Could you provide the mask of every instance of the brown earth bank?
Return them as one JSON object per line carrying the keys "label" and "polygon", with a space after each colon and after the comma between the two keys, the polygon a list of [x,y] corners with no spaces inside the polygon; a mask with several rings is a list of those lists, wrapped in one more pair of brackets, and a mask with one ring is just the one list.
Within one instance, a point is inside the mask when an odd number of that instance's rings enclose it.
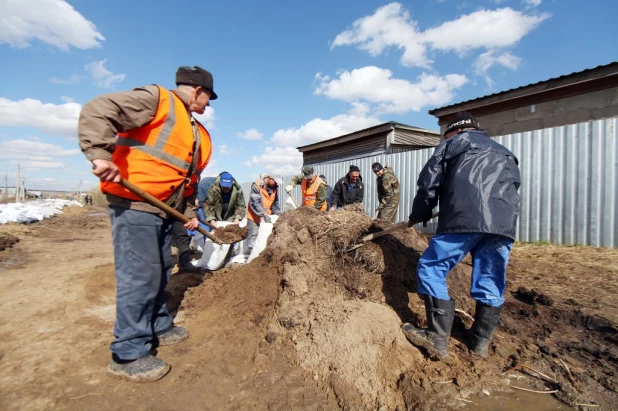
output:
{"label": "brown earth bank", "polygon": [[[13,236],[21,241],[0,252],[0,409],[275,409],[519,409],[526,402],[528,409],[573,408],[616,409],[618,384],[618,251],[613,249],[516,244],[509,264],[507,303],[488,359],[471,357],[465,345],[465,330],[471,326],[474,305],[468,295],[470,266],[465,261],[451,273],[448,287],[459,308],[446,361],[427,360],[425,354],[409,344],[399,329],[403,321],[424,326],[424,308],[415,293],[414,268],[427,241],[413,229],[387,235],[350,253],[344,252],[364,234],[391,226],[376,222],[354,209],[319,215],[308,209],[285,213],[277,223],[264,253],[251,263],[204,274],[174,273],[166,292],[177,323],[190,329],[190,338],[184,343],[159,349],[158,356],[173,365],[170,375],[153,384],[135,384],[109,379],[105,375],[114,316],[114,270],[108,218],[103,207],[66,208],[64,214],[32,225],[0,225],[1,237]],[[556,392],[546,395],[520,391],[513,387]]]}

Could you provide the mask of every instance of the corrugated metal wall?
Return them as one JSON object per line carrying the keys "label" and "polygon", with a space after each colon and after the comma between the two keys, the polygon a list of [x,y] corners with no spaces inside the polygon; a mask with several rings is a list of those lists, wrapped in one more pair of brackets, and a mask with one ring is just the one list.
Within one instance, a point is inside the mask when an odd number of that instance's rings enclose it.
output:
{"label": "corrugated metal wall", "polygon": [[[519,158],[522,178],[521,194],[522,202],[520,218],[518,222],[517,240],[527,242],[547,241],[558,244],[578,244],[609,247],[618,247],[618,165],[617,118],[616,118],[495,137],[497,141],[509,148]],[[325,175],[330,185],[346,174],[351,164],[359,165],[365,184],[365,208],[370,216],[374,216],[377,203],[376,181],[370,167],[373,162],[378,161],[393,167],[401,185],[401,199],[397,221],[405,221],[411,209],[411,205],[416,189],[416,180],[422,168],[433,152],[433,148],[416,151],[373,156],[345,162],[314,164],[317,173]],[[298,186],[294,191],[296,201],[300,203],[300,190]],[[247,196],[251,183],[243,184],[243,189]],[[431,232],[435,229],[435,221],[424,230]],[[283,177],[283,187],[289,183],[290,177]],[[281,190],[282,202],[288,196]]]}

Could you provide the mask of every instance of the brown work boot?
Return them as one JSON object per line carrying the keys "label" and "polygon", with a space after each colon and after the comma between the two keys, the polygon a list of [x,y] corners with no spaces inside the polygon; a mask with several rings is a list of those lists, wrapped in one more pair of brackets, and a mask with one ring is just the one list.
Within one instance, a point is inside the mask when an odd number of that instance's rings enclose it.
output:
{"label": "brown work boot", "polygon": [[143,383],[156,381],[164,377],[171,369],[170,365],[150,354],[136,360],[132,360],[126,361],[117,359],[114,355],[107,368],[107,374],[114,378]]}

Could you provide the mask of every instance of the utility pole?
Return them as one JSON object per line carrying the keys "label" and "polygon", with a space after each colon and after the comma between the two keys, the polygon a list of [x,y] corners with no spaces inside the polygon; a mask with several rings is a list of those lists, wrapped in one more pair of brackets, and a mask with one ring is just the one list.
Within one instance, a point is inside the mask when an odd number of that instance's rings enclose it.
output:
{"label": "utility pole", "polygon": [[5,172],[5,182],[4,189],[3,198],[6,202],[8,199],[8,172]]}
{"label": "utility pole", "polygon": [[17,168],[17,172],[15,188],[15,201],[16,203],[19,202],[19,197],[20,197],[19,193],[20,181],[20,166],[18,163]]}

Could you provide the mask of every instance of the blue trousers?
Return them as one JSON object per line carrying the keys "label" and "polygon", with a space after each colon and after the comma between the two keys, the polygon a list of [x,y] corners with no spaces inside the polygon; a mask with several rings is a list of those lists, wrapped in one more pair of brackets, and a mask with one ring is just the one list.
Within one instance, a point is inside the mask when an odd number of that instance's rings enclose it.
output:
{"label": "blue trousers", "polygon": [[163,333],[173,328],[173,321],[167,309],[164,291],[171,275],[172,263],[171,246],[173,221],[164,219],[149,213],[117,207],[109,207],[109,213],[111,221],[114,250],[116,285],[116,319],[114,327],[115,339],[109,347],[115,356],[122,360],[133,360],[146,356],[151,351],[153,335]]}
{"label": "blue trousers", "polygon": [[446,280],[449,271],[457,265],[467,254],[471,253],[473,264],[470,295],[473,299],[489,306],[500,307],[504,302],[503,296],[506,284],[506,269],[513,242],[511,238],[493,234],[471,233],[463,233],[459,234],[438,234],[431,239],[428,247],[419,260],[417,275],[417,289],[419,294],[432,296],[436,298],[446,300],[450,300]]}

